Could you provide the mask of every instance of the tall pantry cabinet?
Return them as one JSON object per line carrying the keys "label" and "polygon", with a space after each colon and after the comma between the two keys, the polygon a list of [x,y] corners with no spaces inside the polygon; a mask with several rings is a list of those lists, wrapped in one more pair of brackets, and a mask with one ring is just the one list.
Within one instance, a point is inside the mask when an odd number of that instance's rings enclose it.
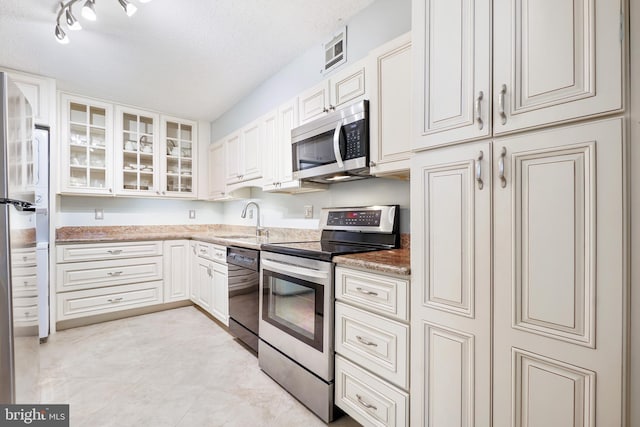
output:
{"label": "tall pantry cabinet", "polygon": [[624,40],[621,36],[620,17],[626,3],[615,0],[565,0],[545,1],[505,0],[413,0],[414,93],[411,180],[412,217],[411,374],[411,426],[591,426],[622,426],[625,419],[627,302],[625,196],[623,93]]}

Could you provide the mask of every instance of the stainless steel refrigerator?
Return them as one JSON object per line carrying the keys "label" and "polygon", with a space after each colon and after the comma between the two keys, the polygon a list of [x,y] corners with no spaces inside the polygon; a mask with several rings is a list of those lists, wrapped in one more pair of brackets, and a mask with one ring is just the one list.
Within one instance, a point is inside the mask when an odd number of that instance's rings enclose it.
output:
{"label": "stainless steel refrigerator", "polygon": [[40,149],[34,136],[33,116],[30,104],[18,87],[4,73],[0,72],[0,403],[37,403],[37,385],[39,366],[40,327],[38,310],[43,304],[38,297],[38,265],[37,244],[38,239],[36,206],[36,191],[40,177],[39,167],[42,162],[39,155]]}

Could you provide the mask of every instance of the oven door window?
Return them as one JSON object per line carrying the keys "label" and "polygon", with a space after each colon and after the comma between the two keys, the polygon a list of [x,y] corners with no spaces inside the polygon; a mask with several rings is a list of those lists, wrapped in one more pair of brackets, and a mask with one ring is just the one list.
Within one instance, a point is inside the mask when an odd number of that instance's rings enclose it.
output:
{"label": "oven door window", "polygon": [[270,271],[263,270],[263,320],[271,324],[290,335],[322,352],[323,350],[324,285],[306,281]]}

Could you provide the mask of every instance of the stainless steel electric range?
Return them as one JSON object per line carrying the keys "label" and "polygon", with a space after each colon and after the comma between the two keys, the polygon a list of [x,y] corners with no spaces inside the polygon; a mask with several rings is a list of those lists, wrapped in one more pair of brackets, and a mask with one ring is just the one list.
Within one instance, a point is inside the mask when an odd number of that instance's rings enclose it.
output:
{"label": "stainless steel electric range", "polygon": [[399,247],[399,205],[346,208],[322,208],[320,222],[321,240],[316,242],[265,244],[261,246],[259,345],[258,358],[260,368],[286,389],[325,422],[331,422],[335,418],[334,393],[334,269],[332,257],[337,255],[395,248]]}

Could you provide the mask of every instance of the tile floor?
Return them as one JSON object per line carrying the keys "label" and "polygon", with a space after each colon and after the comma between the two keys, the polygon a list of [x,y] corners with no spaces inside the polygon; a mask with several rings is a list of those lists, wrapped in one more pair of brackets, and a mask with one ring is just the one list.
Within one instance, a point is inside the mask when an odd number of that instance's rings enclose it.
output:
{"label": "tile floor", "polygon": [[[260,370],[256,359],[219,326],[192,306],[63,331],[51,336],[46,344],[40,346],[40,378],[37,393],[42,403],[70,403],[71,427],[132,426],[140,427],[283,426],[325,426],[322,422]],[[345,416],[330,425],[343,427],[359,425],[350,418]]]}

